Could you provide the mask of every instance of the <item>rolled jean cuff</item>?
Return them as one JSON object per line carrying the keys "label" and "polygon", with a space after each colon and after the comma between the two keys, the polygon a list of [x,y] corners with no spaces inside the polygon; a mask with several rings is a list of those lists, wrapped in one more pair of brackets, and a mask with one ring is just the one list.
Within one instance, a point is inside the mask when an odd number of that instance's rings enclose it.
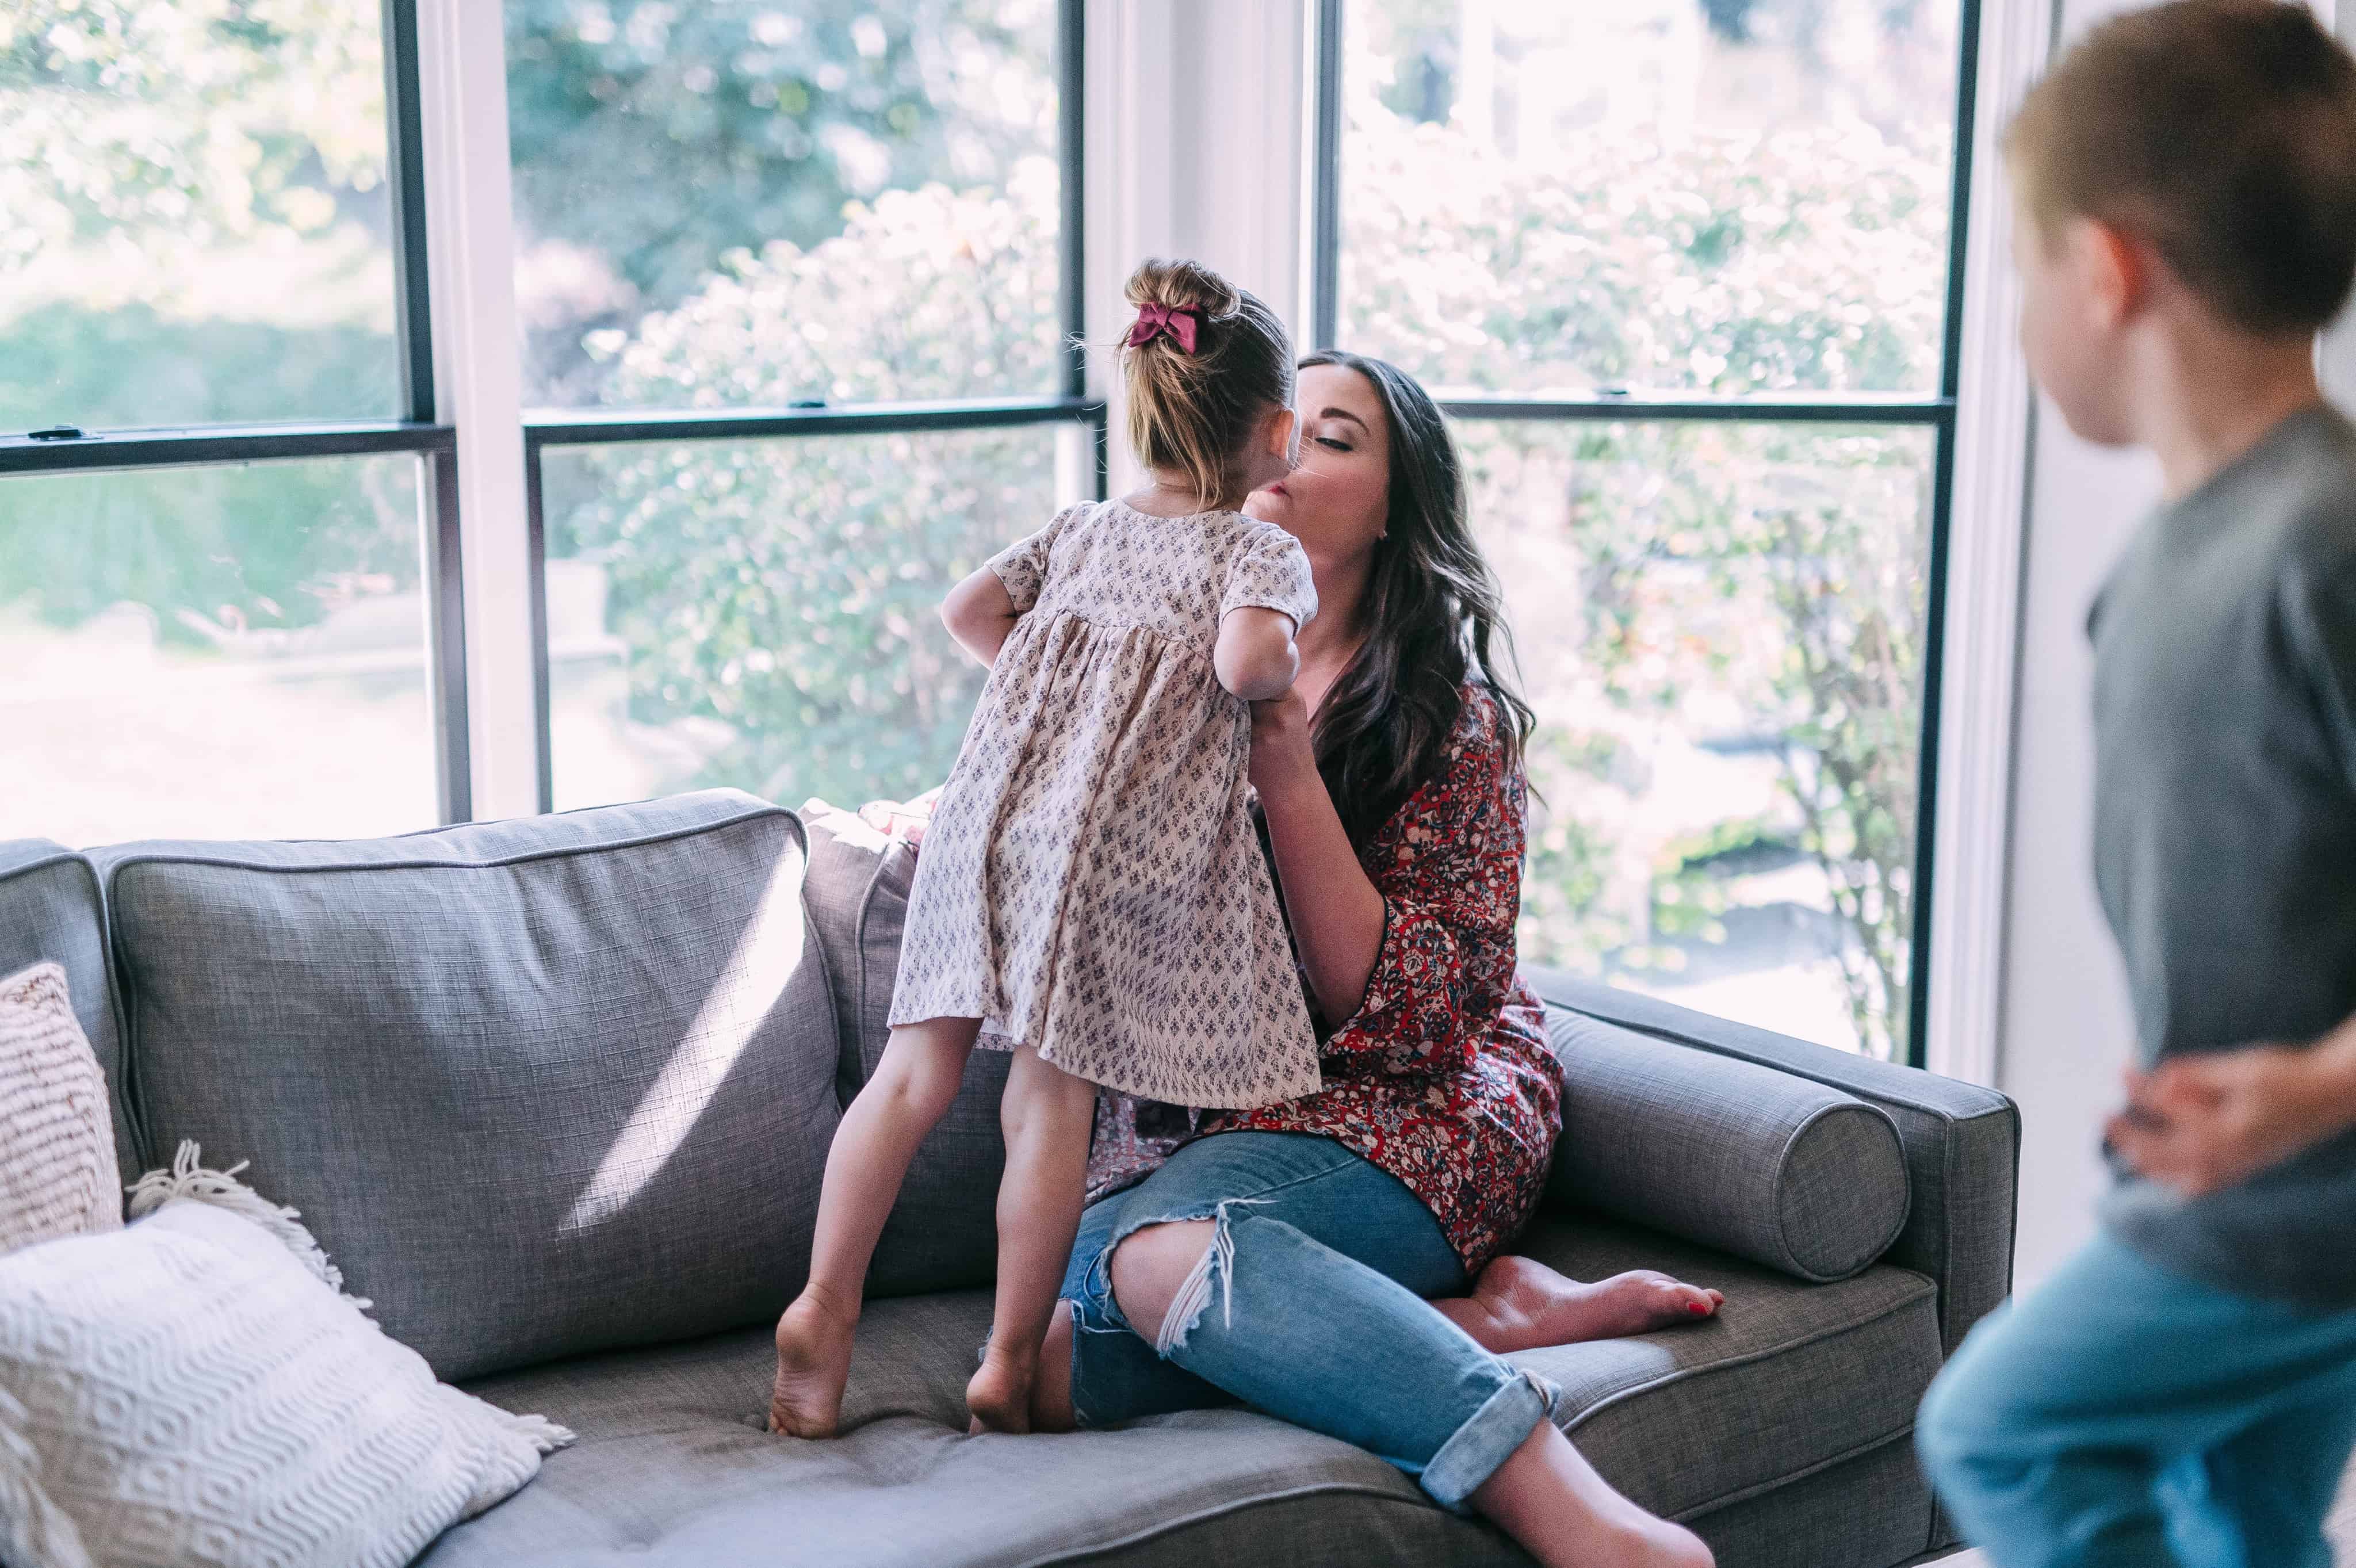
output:
{"label": "rolled jean cuff", "polygon": [[1459,1514],[1471,1511],[1465,1500],[1494,1474],[1550,1413],[1556,1396],[1530,1373],[1520,1372],[1500,1388],[1445,1442],[1419,1475],[1419,1485],[1439,1504]]}

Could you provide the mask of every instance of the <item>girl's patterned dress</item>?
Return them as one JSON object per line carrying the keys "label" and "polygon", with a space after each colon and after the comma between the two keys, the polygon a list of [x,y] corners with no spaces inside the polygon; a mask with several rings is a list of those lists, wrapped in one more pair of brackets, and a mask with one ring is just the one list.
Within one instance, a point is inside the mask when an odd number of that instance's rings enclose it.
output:
{"label": "girl's patterned dress", "polygon": [[926,832],[914,883],[890,1022],[895,1026],[938,1017],[981,1018],[983,1046],[1028,1045],[1062,1069],[1123,1093],[1195,1105],[1248,1109],[1312,1093],[1321,1084],[1316,1042],[1271,876],[1259,851],[1248,802],[1249,708],[1217,683],[1211,657],[1223,616],[1240,606],[1271,608],[1304,626],[1317,608],[1310,564],[1289,532],[1230,511],[1162,519],[1115,501],[1072,508],[991,561],[1019,611]]}
{"label": "girl's patterned dress", "polygon": [[1546,1032],[1543,1005],[1516,972],[1515,938],[1525,839],[1525,779],[1505,762],[1498,705],[1477,682],[1470,686],[1440,771],[1409,797],[1360,851],[1361,863],[1386,902],[1385,938],[1359,1013],[1323,1036],[1324,1090],[1292,1103],[1242,1112],[1197,1112],[1117,1094],[1100,1094],[1087,1178],[1090,1201],[1135,1184],[1192,1137],[1230,1130],[1287,1131],[1331,1137],[1400,1179],[1436,1216],[1472,1277],[1507,1245],[1536,1209],[1561,1125],[1559,1069]]}

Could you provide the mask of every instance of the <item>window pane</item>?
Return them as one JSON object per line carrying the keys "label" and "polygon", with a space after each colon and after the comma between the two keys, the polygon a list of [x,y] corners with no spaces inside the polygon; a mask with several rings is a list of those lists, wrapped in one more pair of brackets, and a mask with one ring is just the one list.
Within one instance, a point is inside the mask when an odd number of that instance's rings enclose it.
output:
{"label": "window pane", "polygon": [[608,448],[550,448],[543,453],[548,516],[548,624],[555,804],[562,809],[723,784],[792,805],[818,794],[841,805],[916,795],[946,779],[985,673],[951,642],[936,614],[946,590],[1004,544],[1044,525],[1056,509],[1057,428],[1020,429]]}
{"label": "window pane", "polygon": [[[1056,380],[1058,196],[1054,0],[710,0],[691,5],[646,0],[505,0],[525,402],[541,406],[723,406],[1050,392]],[[712,347],[711,358],[681,360],[682,338]]]}
{"label": "window pane", "polygon": [[68,423],[84,427],[396,417],[399,399],[380,6],[371,0],[294,5],[156,4],[149,0],[14,0],[0,10],[0,433]]}
{"label": "window pane", "polygon": [[354,836],[416,830],[437,822],[433,719],[428,693],[417,459],[392,456],[159,471],[0,478],[0,736],[5,736],[6,834],[48,836],[78,846],[148,836]]}
{"label": "window pane", "polygon": [[1394,360],[1440,390],[1578,394],[1614,387],[1730,395],[1768,389],[1933,391],[1938,377],[1958,48],[1956,0],[1630,0],[1618,4],[1504,6],[1488,0],[1352,0],[1344,30],[1346,133],[1342,156],[1341,338],[1344,347]]}
{"label": "window pane", "polygon": [[1483,539],[1507,586],[1528,694],[1541,720],[1531,751],[1533,835],[1519,939],[1525,962],[1573,968],[1724,1016],[1880,1056],[1905,1054],[1932,452],[1928,431],[1718,424],[1637,424],[1460,422]]}

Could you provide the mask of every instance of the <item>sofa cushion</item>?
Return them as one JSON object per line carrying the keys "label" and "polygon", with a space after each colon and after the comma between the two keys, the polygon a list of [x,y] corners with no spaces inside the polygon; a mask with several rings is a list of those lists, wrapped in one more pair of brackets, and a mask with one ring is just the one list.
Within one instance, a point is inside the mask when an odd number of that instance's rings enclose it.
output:
{"label": "sofa cushion", "polygon": [[1718,1058],[1568,1010],[1549,1009],[1548,1026],[1564,1077],[1564,1124],[1548,1187],[1549,1197],[1689,1239],[1818,1283],[1861,1271],[1888,1251],[1904,1226],[1911,1205],[1908,1169],[1896,1128],[1885,1111],[1836,1088],[1753,1063]]}
{"label": "sofa cushion", "polygon": [[[990,1282],[995,1270],[995,1195],[1004,1159],[999,1107],[1012,1057],[1001,1051],[976,1050],[969,1056],[958,1095],[916,1154],[871,1264],[866,1289],[876,1295],[969,1286]],[[811,848],[805,899],[835,993],[839,1042],[839,1093],[846,1107],[878,1064],[889,1035],[888,1017],[915,861],[912,848],[852,813],[811,801],[803,811]]]}
{"label": "sofa cushion", "polygon": [[831,1006],[800,908],[804,835],[791,813],[731,790],[368,842],[134,843],[103,852],[140,1112],[160,1148],[194,1138],[219,1162],[251,1161],[250,1182],[298,1209],[388,1331],[451,1380],[580,1351],[697,1335],[772,1318],[805,1278],[821,1166],[837,1119]]}
{"label": "sofa cushion", "polygon": [[[978,1291],[873,1302],[862,1320],[841,1438],[819,1444],[776,1437],[762,1430],[775,1355],[767,1335],[755,1332],[523,1370],[469,1385],[492,1402],[542,1411],[580,1433],[578,1445],[546,1461],[540,1481],[495,1513],[452,1532],[423,1562],[431,1568],[545,1564],[907,1565],[1267,1562],[1310,1565],[1526,1563],[1493,1529],[1440,1510],[1406,1477],[1365,1452],[1239,1409],[1185,1412],[1103,1431],[1053,1436],[963,1436],[963,1391],[991,1305]],[[1934,1291],[1922,1276],[1887,1266],[1826,1286],[1629,1228],[1546,1219],[1518,1247],[1582,1278],[1644,1263],[1726,1290],[1729,1303],[1712,1323],[1515,1358],[1563,1382],[1573,1438],[1610,1480],[1646,1506],[1687,1519],[1719,1549],[1721,1560],[1832,1568],[1893,1559],[1848,1555],[1840,1531],[1829,1529],[1796,1558],[1762,1496],[1901,1441],[1938,1361]],[[1928,1541],[1932,1504],[1918,1477],[1870,1469],[1873,1496],[1847,1499]]]}
{"label": "sofa cushion", "polygon": [[112,1104],[113,1142],[121,1181],[127,1187],[145,1168],[125,1092],[123,1045],[116,994],[110,968],[99,878],[88,857],[45,840],[0,841],[0,974],[12,973],[48,960],[62,966],[77,1017],[108,1084]]}

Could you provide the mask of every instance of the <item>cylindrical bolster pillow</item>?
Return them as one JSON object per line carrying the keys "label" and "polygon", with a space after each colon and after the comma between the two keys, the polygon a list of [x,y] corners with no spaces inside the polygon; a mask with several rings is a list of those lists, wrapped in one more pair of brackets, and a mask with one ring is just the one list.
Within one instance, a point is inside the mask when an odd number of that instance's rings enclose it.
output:
{"label": "cylindrical bolster pillow", "polygon": [[1549,1026],[1564,1077],[1564,1125],[1548,1186],[1548,1196],[1725,1251],[1814,1283],[1843,1279],[1869,1266],[1893,1243],[1908,1218],[1910,1186],[1897,1129],[1881,1109],[1832,1088],[1759,1065],[1654,1038],[1559,1008],[1549,1008]]}

